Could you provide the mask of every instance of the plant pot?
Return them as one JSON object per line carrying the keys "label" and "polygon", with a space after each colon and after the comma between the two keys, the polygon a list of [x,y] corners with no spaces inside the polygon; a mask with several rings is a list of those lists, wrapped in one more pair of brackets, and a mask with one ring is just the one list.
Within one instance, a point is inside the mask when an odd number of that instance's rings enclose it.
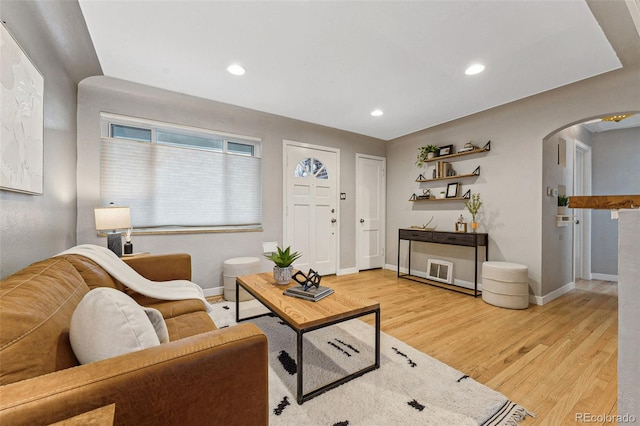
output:
{"label": "plant pot", "polygon": [[559,206],[557,207],[558,211],[557,214],[560,215],[567,215],[568,213],[568,207],[566,206]]}
{"label": "plant pot", "polygon": [[435,157],[435,153],[433,152],[428,152],[427,155],[427,159],[431,159]]}
{"label": "plant pot", "polygon": [[477,232],[478,226],[479,228],[479,223],[477,222],[471,222],[471,226],[472,232]]}
{"label": "plant pot", "polygon": [[290,266],[283,268],[274,265],[273,271],[273,275],[275,280],[277,284],[282,285],[289,284],[292,278],[293,270],[293,266]]}

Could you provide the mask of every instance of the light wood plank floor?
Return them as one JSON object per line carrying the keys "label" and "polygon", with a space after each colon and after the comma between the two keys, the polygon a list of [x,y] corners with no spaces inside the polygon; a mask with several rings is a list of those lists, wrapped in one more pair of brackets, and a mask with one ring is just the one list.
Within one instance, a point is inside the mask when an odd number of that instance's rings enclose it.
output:
{"label": "light wood plank floor", "polygon": [[[595,416],[615,416],[617,412],[617,283],[602,281],[578,281],[575,290],[543,306],[531,305],[525,310],[502,309],[484,303],[481,298],[475,298],[397,277],[395,271],[373,270],[331,278],[331,287],[345,289],[359,296],[377,300],[381,306],[381,326],[382,330],[498,391],[536,414],[536,419],[528,417],[522,425],[572,425],[584,423],[577,420],[576,416],[585,413]],[[613,422],[590,422],[589,425],[609,425]],[[373,318],[364,317],[372,325]]]}
{"label": "light wood plank floor", "polygon": [[536,414],[536,419],[527,418],[523,425],[568,425],[580,423],[575,416],[581,413],[595,415],[617,415],[617,283],[598,281],[580,281],[575,290],[543,306],[531,305],[527,310],[511,310],[494,307],[472,297],[398,278],[395,272],[386,270],[374,270],[332,278],[331,287],[347,289],[357,295],[379,301],[381,305],[381,329],[386,332],[500,392]]}

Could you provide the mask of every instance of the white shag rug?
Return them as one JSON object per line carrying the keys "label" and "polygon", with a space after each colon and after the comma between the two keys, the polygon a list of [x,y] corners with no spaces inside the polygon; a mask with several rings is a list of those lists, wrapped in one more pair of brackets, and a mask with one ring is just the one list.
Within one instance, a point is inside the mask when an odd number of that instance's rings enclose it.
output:
{"label": "white shag rug", "polygon": [[[267,335],[269,348],[269,384],[270,426],[333,425],[345,426],[436,425],[515,425],[529,414],[524,408],[510,401],[503,395],[477,382],[449,366],[382,332],[381,343],[380,368],[365,374],[299,405],[296,401],[296,379],[295,374],[296,334],[276,316],[267,316],[251,320]],[[357,319],[304,334],[304,393],[309,392],[374,362],[374,328]],[[212,303],[213,310],[210,314],[218,328],[235,325],[235,302]],[[241,318],[269,311],[254,300],[240,303]]]}

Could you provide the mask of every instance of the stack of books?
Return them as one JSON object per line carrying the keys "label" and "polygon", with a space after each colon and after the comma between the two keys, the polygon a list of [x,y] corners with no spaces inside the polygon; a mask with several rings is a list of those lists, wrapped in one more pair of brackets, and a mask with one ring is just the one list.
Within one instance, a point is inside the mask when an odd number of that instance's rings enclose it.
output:
{"label": "stack of books", "polygon": [[455,172],[452,167],[451,163],[443,161],[437,161],[435,169],[433,173],[433,178],[442,178],[451,176],[455,176]]}
{"label": "stack of books", "polygon": [[316,301],[320,300],[328,296],[334,292],[334,290],[328,287],[321,286],[317,287],[311,287],[305,290],[303,286],[299,285],[294,287],[287,288],[283,293],[286,295],[303,299],[307,300]]}

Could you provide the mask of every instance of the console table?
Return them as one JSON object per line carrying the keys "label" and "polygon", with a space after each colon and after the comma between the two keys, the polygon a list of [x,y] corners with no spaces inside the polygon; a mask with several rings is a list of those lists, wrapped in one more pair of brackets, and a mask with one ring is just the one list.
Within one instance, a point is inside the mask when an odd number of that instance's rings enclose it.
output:
{"label": "console table", "polygon": [[[471,233],[443,232],[431,230],[425,230],[417,228],[407,228],[405,229],[399,229],[398,240],[398,263],[397,276],[418,282],[432,285],[476,297],[481,293],[478,290],[478,247],[485,246],[485,261],[488,260],[488,233]],[[411,274],[411,244],[413,241],[473,247],[475,256],[474,271],[474,286],[473,291],[451,284],[443,283],[416,276]],[[401,242],[402,240],[408,240],[408,269],[407,274],[400,274]]]}

